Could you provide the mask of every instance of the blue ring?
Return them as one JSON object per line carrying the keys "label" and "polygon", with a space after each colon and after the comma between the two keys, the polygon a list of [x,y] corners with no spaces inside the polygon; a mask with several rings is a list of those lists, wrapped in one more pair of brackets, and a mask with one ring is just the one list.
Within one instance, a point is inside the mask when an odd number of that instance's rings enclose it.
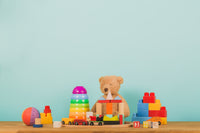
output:
{"label": "blue ring", "polygon": [[86,94],[72,94],[71,99],[80,99],[78,100],[88,99],[88,95]]}

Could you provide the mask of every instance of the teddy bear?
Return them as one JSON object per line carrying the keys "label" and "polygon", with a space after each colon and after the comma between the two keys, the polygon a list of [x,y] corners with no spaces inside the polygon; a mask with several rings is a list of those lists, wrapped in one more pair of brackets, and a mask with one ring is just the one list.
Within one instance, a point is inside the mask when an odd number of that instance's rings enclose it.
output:
{"label": "teddy bear", "polygon": [[[104,98],[105,99],[109,97],[109,98],[112,97],[111,99],[120,98],[124,104],[124,117],[128,117],[130,114],[129,106],[128,105],[125,99],[120,95],[119,94],[118,92],[120,88],[120,86],[123,82],[123,78],[119,76],[106,76],[99,78],[100,88],[101,91],[104,95],[100,98]],[[91,110],[94,113],[96,113],[96,104],[98,101],[93,105],[93,106]],[[106,111],[106,106],[104,103],[103,108],[103,114],[104,116],[106,112],[105,109]],[[113,115],[118,115],[118,108],[116,108],[115,113],[114,111]]]}

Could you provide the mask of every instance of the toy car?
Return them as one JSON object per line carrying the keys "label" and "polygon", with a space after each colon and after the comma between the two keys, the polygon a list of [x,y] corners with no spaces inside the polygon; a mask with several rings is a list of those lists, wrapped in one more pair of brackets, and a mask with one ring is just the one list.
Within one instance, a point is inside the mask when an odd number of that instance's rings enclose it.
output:
{"label": "toy car", "polygon": [[74,118],[62,118],[62,124],[65,125],[73,125],[74,123]]}
{"label": "toy car", "polygon": [[85,120],[81,119],[75,119],[74,121],[74,125],[89,125],[89,122]]}

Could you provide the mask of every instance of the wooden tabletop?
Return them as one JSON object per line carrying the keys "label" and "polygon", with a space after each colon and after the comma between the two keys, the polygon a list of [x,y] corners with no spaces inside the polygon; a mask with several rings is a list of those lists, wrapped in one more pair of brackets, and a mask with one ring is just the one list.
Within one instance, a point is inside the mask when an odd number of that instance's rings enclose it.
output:
{"label": "wooden tabletop", "polygon": [[128,132],[133,133],[137,132],[141,132],[146,133],[146,132],[153,133],[176,133],[181,132],[179,133],[184,133],[188,132],[193,133],[199,132],[200,133],[200,122],[168,122],[168,125],[164,125],[157,129],[153,129],[149,128],[148,129],[144,128],[140,128],[126,127],[122,128],[100,127],[90,127],[92,126],[84,127],[68,127],[56,128],[52,128],[52,125],[48,127],[49,126],[46,126],[42,128],[34,128],[31,126],[26,126],[21,122],[0,122],[0,133],[55,133],[53,132],[59,133],[63,133],[67,132],[72,133],[111,133],[118,132],[116,133]]}

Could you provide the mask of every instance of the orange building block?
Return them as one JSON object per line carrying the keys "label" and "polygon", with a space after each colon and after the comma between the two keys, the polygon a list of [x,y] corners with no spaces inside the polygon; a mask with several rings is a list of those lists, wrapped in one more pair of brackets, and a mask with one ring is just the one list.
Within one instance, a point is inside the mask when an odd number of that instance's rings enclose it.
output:
{"label": "orange building block", "polygon": [[112,103],[106,103],[106,114],[112,114]]}

